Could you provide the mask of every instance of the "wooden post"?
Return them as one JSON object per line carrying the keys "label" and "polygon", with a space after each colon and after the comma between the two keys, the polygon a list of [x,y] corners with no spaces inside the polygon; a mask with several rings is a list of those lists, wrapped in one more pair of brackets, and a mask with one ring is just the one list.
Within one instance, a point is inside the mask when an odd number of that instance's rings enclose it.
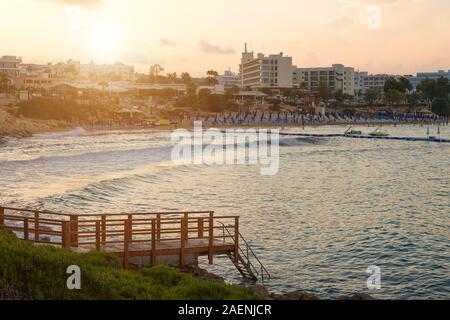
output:
{"label": "wooden post", "polygon": [[29,222],[27,217],[25,217],[24,220],[24,240],[29,240]]}
{"label": "wooden post", "polygon": [[2,207],[0,207],[0,230],[2,230],[4,228],[5,224],[4,211],[6,210]]}
{"label": "wooden post", "polygon": [[63,221],[62,224],[62,247],[65,248],[70,248],[71,242],[70,221]]}
{"label": "wooden post", "polygon": [[161,214],[159,213],[157,213],[157,239],[160,240],[161,238]]}
{"label": "wooden post", "polygon": [[78,216],[76,215],[72,215],[70,216],[71,228],[71,245],[75,247],[78,247]]}
{"label": "wooden post", "polygon": [[39,213],[37,210],[35,213],[34,225],[35,233],[34,231],[35,236],[34,239],[35,241],[39,241],[40,239],[40,226],[39,217]]}
{"label": "wooden post", "polygon": [[96,230],[96,250],[99,251],[100,251],[101,235],[101,226],[100,221],[96,221],[96,226],[95,224]]}
{"label": "wooden post", "polygon": [[235,217],[235,236],[234,234],[235,242],[235,261],[237,262],[239,259],[239,240],[240,236],[239,229],[239,217]]}
{"label": "wooden post", "polygon": [[209,216],[209,245],[208,256],[209,264],[213,264],[213,244],[214,230],[213,213],[211,212]]}
{"label": "wooden post", "polygon": [[130,242],[131,242],[133,238],[132,233],[133,235],[133,230],[132,221],[133,217],[130,213],[128,216],[129,226],[129,238]]}
{"label": "wooden post", "polygon": [[180,267],[182,268],[186,265],[185,256],[185,249],[188,235],[187,224],[187,219],[186,217],[181,219],[181,237],[180,256]]}
{"label": "wooden post", "polygon": [[124,248],[123,265],[124,269],[127,269],[128,268],[129,260],[129,222],[131,220],[125,220],[124,225]]}
{"label": "wooden post", "polygon": [[152,267],[156,266],[157,262],[156,255],[157,255],[156,240],[156,223],[155,219],[152,219],[152,228],[151,232],[152,236],[151,251],[151,265]]}
{"label": "wooden post", "polygon": [[203,217],[199,217],[197,220],[198,228],[198,238],[202,239],[204,236],[204,219]]}
{"label": "wooden post", "polygon": [[101,218],[102,220],[102,242],[104,246],[106,242],[106,215],[103,214]]}

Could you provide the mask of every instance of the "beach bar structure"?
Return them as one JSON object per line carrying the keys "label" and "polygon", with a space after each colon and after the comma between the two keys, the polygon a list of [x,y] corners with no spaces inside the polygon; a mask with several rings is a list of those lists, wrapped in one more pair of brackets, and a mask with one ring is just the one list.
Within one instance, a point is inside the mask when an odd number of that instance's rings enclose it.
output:
{"label": "beach bar structure", "polygon": [[211,265],[216,255],[227,255],[236,267],[243,277],[254,280],[268,278],[270,275],[239,231],[239,216],[230,215],[218,216],[212,211],[167,212],[93,214],[73,214],[4,207],[0,207],[0,230],[12,232],[19,238],[40,245],[52,245],[68,249],[77,252],[102,251],[116,255],[121,259],[124,268],[155,266],[159,264],[175,265],[183,268],[191,264],[197,264],[199,256],[207,256]]}

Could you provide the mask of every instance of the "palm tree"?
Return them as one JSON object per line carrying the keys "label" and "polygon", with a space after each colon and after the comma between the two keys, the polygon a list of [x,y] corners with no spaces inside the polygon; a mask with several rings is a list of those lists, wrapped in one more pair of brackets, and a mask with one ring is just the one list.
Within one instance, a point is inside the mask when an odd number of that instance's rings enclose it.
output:
{"label": "palm tree", "polygon": [[161,65],[157,64],[150,66],[150,73],[149,71],[150,76],[158,76],[160,72],[164,71],[164,69]]}
{"label": "palm tree", "polygon": [[170,83],[175,83],[177,78],[177,76],[176,72],[172,73],[168,73],[167,75],[167,79],[168,79]]}
{"label": "palm tree", "polygon": [[218,72],[213,70],[209,70],[208,72],[207,70],[207,76],[210,77],[214,77],[218,76]]}

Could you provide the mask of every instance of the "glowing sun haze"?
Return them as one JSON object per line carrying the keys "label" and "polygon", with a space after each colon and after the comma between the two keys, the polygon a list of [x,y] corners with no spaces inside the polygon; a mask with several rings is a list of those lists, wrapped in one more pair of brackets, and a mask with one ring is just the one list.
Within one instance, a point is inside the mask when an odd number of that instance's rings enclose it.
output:
{"label": "glowing sun haze", "polygon": [[[178,72],[187,71],[194,75],[203,75],[209,68],[221,71],[230,68],[237,71],[243,43],[248,41],[249,49],[256,52],[275,53],[281,52],[294,57],[294,64],[302,67],[330,65],[334,63],[341,63],[374,73],[412,74],[418,71],[450,69],[450,18],[450,0],[280,0],[275,2],[263,0],[42,0],[1,0],[0,12],[5,13],[0,20],[0,55],[21,55],[25,63],[39,63],[65,61],[70,58],[84,62],[94,61],[100,63],[119,61],[135,65],[137,70],[147,72],[150,64],[158,63],[164,66],[166,72]],[[370,26],[374,6],[379,12],[375,27]]]}

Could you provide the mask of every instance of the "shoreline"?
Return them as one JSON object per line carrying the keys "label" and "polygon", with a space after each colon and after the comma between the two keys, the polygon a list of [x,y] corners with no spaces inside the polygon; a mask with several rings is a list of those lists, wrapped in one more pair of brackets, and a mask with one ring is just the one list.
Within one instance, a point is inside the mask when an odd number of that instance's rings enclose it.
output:
{"label": "shoreline", "polygon": [[[6,138],[10,137],[19,139],[31,137],[37,134],[42,134],[58,132],[68,132],[80,128],[89,132],[110,133],[117,131],[126,132],[137,132],[142,131],[146,132],[159,131],[172,131],[178,129],[185,129],[190,130],[194,129],[194,124],[177,126],[173,125],[167,126],[158,126],[146,127],[125,125],[109,126],[69,125],[65,122],[54,120],[41,120],[26,118],[18,118],[11,116],[6,116],[0,111],[0,145],[5,143]],[[374,127],[410,125],[415,126],[438,125],[445,126],[449,123],[441,122],[384,122],[380,121],[374,122],[342,122],[332,121],[332,122],[312,124],[308,123],[303,125],[298,123],[283,125],[277,125],[266,123],[256,125],[244,124],[228,124],[216,125],[202,124],[203,129],[208,129],[215,128],[219,129],[242,128],[269,129],[277,129],[298,128],[303,130],[307,128],[315,128],[327,126],[359,126]]]}
{"label": "shoreline", "polygon": [[[300,289],[288,292],[278,293],[274,293],[269,291],[264,284],[254,283],[248,285],[238,284],[234,284],[240,287],[251,289],[265,300],[377,300],[373,297],[364,293],[358,293],[350,295],[343,295],[333,299],[321,298],[314,294],[309,293]],[[192,265],[179,270],[183,272],[190,273],[194,278],[211,281],[215,281],[225,283],[225,279],[223,277],[201,268],[197,265]]]}

